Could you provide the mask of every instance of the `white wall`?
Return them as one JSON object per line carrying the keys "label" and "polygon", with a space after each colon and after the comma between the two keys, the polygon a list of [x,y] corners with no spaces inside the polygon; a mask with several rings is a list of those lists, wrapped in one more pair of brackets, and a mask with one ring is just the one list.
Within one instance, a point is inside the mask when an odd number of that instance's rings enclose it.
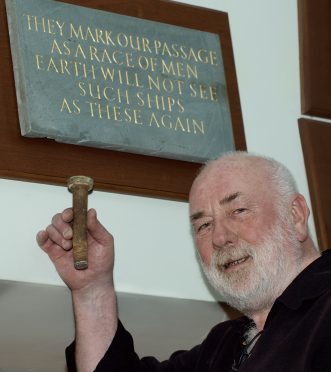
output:
{"label": "white wall", "polygon": [[[299,69],[296,0],[188,0],[183,2],[229,12],[229,16],[248,150],[271,156],[285,163],[293,173],[303,194],[308,198],[308,190],[297,124],[297,119],[300,115]],[[116,240],[116,264],[115,277],[117,289],[121,291],[194,299],[210,300],[214,298],[203,281],[193,247],[187,215],[188,207],[186,203],[100,192],[94,192],[89,199],[89,205],[97,209],[101,220],[114,233]],[[62,187],[0,179],[1,231],[0,279],[57,284],[62,284],[48,259],[35,243],[35,233],[47,225],[54,213],[71,205],[71,195]],[[315,237],[314,227],[310,224]]]}

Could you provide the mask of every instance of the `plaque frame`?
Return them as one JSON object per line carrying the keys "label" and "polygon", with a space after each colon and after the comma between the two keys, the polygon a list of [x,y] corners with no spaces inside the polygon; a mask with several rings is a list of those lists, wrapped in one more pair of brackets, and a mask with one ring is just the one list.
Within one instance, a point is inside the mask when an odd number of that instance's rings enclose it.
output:
{"label": "plaque frame", "polygon": [[[0,177],[4,178],[53,184],[65,185],[67,177],[78,174],[91,176],[95,182],[95,189],[180,200],[187,200],[190,186],[201,164],[163,158],[61,143],[46,139],[21,137],[16,96],[5,6],[5,0],[0,0],[0,53],[2,57],[2,66],[0,73],[0,103],[2,111],[0,118]],[[165,0],[64,0],[63,2],[159,22],[215,33],[220,36],[230,109],[235,146],[236,150],[246,150],[246,146],[233,53],[227,13]]]}

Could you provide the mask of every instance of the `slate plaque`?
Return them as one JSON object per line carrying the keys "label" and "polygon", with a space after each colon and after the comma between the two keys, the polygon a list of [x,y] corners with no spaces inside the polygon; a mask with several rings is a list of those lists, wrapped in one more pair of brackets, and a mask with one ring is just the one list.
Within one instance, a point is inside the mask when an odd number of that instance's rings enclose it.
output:
{"label": "slate plaque", "polygon": [[224,152],[235,148],[219,36],[215,34],[82,7],[48,0],[6,0],[7,11],[21,130],[22,135],[28,137],[45,137],[61,142],[196,162],[203,162]]}

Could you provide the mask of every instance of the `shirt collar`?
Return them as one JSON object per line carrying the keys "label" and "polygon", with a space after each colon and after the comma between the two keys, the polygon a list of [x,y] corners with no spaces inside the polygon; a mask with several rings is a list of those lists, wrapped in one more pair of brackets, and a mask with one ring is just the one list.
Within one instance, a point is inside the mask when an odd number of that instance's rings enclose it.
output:
{"label": "shirt collar", "polygon": [[285,306],[294,310],[299,308],[305,300],[312,299],[318,297],[323,293],[331,288],[331,249],[330,249],[323,252],[321,256],[309,265],[298,275],[277,300],[285,305]]}

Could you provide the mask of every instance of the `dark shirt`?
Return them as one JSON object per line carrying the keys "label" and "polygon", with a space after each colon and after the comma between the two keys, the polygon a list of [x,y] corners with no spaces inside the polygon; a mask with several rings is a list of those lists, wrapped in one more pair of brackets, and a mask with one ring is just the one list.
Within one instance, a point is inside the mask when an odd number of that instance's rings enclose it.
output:
{"label": "dark shirt", "polygon": [[[254,347],[250,357],[240,366],[240,372],[301,372],[305,371],[320,372],[331,372],[331,249],[311,264],[301,273],[295,279],[275,302],[267,318],[263,332]],[[111,371],[124,372],[226,372],[232,371],[233,362],[238,359],[242,349],[243,335],[249,322],[245,316],[234,320],[226,321],[215,326],[201,344],[188,351],[179,351],[175,353],[167,360],[161,362],[152,357],[146,357],[139,359],[134,350],[132,337],[120,323],[112,344],[96,368],[97,372]],[[75,371],[74,358],[74,343],[66,351],[67,356],[68,372]]]}

